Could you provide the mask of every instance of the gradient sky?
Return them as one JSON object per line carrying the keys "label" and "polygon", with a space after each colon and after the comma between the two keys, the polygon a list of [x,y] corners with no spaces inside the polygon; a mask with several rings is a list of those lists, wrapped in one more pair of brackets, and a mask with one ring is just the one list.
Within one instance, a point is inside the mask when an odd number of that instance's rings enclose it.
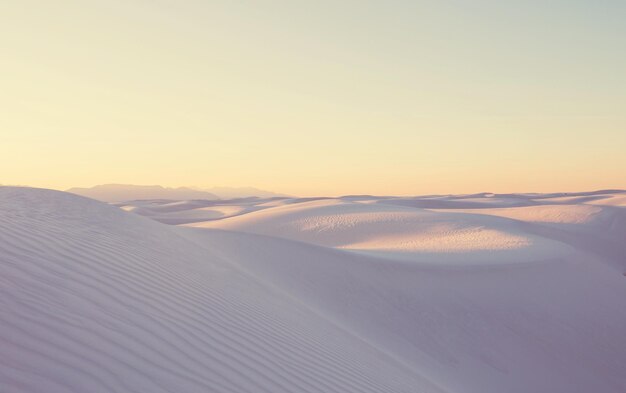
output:
{"label": "gradient sky", "polygon": [[295,195],[468,193],[482,191],[503,192],[592,190],[602,188],[626,188],[626,1],[606,0],[325,1],[39,0],[0,1],[0,182],[62,189],[106,183],[159,184],[167,186],[253,186]]}

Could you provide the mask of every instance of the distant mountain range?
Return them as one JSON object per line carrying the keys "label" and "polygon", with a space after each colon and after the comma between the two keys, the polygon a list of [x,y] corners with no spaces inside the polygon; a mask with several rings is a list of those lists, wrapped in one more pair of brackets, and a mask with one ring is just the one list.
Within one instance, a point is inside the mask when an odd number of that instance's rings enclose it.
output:
{"label": "distant mountain range", "polygon": [[153,199],[166,199],[179,200],[202,199],[214,200],[217,199],[227,199],[251,197],[258,197],[262,198],[287,196],[250,187],[216,187],[208,189],[198,189],[187,187],[170,188],[157,185],[146,186],[138,185],[116,184],[105,184],[87,188],[79,188],[79,187],[68,189],[67,192],[107,202],[117,202],[134,200]]}

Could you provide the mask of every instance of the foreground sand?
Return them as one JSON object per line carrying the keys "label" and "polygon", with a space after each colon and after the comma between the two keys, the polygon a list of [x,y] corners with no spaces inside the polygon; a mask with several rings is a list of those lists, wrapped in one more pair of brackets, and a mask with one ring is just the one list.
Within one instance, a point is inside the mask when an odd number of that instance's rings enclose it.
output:
{"label": "foreground sand", "polygon": [[604,192],[565,195],[481,195],[409,198],[362,197],[221,201],[133,201],[113,206],[65,193],[37,189],[1,187],[0,196],[0,392],[556,392],[626,392],[626,276],[626,193]]}

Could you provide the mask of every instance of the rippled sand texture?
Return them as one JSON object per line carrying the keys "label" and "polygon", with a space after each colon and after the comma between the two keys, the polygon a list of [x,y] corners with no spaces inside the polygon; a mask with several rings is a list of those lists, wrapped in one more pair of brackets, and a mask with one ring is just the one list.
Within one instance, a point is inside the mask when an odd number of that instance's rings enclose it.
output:
{"label": "rippled sand texture", "polygon": [[626,209],[623,192],[538,195],[481,195],[408,198],[368,197],[301,199],[278,198],[238,201],[137,201],[120,203],[118,207],[66,193],[39,189],[0,187],[0,392],[391,392],[626,392],[626,276]]}

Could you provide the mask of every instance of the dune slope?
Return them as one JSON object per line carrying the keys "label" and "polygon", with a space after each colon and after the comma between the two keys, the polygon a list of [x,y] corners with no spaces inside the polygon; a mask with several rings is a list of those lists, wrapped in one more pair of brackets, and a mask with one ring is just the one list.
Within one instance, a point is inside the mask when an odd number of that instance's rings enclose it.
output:
{"label": "dune slope", "polygon": [[247,272],[179,233],[179,229],[146,219],[105,204],[69,194],[45,190],[2,187],[0,193],[0,390],[4,392],[364,392],[436,392],[443,391],[411,368],[277,286]]}
{"label": "dune slope", "polygon": [[70,194],[46,190],[0,187],[0,392],[341,392],[586,393],[592,391],[618,393],[626,392],[626,308],[622,306],[626,295],[626,217],[619,191],[571,194],[533,194],[446,196],[406,198],[359,196],[350,197],[219,201],[138,201],[112,206]]}
{"label": "dune slope", "polygon": [[219,250],[222,256],[238,264],[255,275],[267,279],[364,338],[452,392],[587,392],[591,391],[622,392],[626,387],[626,343],[622,332],[626,322],[626,309],[622,306],[626,295],[625,277],[599,258],[585,252],[572,252],[563,257],[512,263],[425,264],[387,258],[378,258],[262,235],[189,228],[197,242]]}
{"label": "dune slope", "polygon": [[295,201],[221,220],[188,224],[200,244],[212,244],[222,255],[320,309],[371,342],[378,345],[452,392],[623,392],[626,388],[626,343],[621,332],[626,324],[626,313],[621,299],[626,299],[626,237],[625,210],[615,205],[600,206],[599,201],[616,199],[611,193],[582,193],[578,195],[535,195],[405,198],[349,197]]}

